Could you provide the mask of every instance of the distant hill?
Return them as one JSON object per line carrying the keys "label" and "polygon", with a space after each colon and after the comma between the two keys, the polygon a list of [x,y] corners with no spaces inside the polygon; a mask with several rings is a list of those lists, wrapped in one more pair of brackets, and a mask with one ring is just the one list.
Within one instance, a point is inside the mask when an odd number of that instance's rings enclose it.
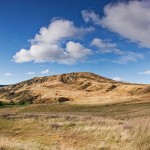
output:
{"label": "distant hill", "polygon": [[0,85],[0,87],[3,87],[8,85]]}
{"label": "distant hill", "polygon": [[15,101],[22,100],[27,101],[31,103],[60,103],[64,102],[88,104],[105,104],[120,103],[124,102],[128,103],[133,103],[150,102],[149,95],[150,97],[150,85],[138,84],[133,84],[115,81],[89,72],[77,72],[73,73],[41,77],[38,77],[12,85],[3,87],[0,88],[0,99],[7,100],[17,100]]}

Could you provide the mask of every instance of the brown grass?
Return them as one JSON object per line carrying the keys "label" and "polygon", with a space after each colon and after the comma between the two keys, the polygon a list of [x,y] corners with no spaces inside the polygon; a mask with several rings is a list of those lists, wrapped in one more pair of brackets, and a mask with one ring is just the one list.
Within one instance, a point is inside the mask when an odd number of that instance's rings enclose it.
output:
{"label": "brown grass", "polygon": [[0,149],[17,150],[53,150],[124,150],[128,149],[133,150],[150,150],[150,121],[149,117],[140,117],[127,120],[125,117],[124,120],[107,118],[96,116],[92,114],[76,113],[66,113],[40,114],[35,114],[7,114],[1,116],[0,123]]}

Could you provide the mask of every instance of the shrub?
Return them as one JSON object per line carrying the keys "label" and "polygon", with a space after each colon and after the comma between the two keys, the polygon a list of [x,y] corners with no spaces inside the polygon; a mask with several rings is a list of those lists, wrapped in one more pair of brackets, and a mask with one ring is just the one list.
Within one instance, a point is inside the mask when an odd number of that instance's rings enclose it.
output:
{"label": "shrub", "polygon": [[9,104],[11,105],[15,105],[15,102],[12,100],[11,99]]}
{"label": "shrub", "polygon": [[3,102],[1,100],[0,102],[0,106],[3,106]]}
{"label": "shrub", "polygon": [[25,103],[25,101],[24,100],[20,100],[19,103],[20,105],[24,105]]}

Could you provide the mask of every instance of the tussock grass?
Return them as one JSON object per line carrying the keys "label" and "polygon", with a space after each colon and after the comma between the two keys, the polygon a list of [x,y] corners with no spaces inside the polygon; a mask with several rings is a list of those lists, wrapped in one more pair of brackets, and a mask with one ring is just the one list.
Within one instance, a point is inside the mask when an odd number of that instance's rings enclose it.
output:
{"label": "tussock grass", "polygon": [[30,105],[26,107],[20,108],[12,108],[2,109],[6,111],[0,111],[0,149],[9,150],[76,150],[140,150],[150,150],[150,103],[146,104],[124,104],[104,106],[92,105],[68,105],[64,104],[54,105]]}
{"label": "tussock grass", "polygon": [[17,117],[20,114],[16,114],[16,117],[12,117],[0,118],[0,148],[3,148],[13,150],[23,149],[26,150],[30,149],[31,150],[38,150],[42,149],[47,150],[59,150],[57,149],[64,150],[94,150],[92,149],[99,150],[124,150],[128,149],[133,150],[150,150],[150,119],[147,117],[140,118],[136,118],[129,120],[110,119],[98,116],[89,115],[85,114],[79,114],[65,113],[60,115],[56,114],[30,115],[25,114],[21,114],[20,117]]}

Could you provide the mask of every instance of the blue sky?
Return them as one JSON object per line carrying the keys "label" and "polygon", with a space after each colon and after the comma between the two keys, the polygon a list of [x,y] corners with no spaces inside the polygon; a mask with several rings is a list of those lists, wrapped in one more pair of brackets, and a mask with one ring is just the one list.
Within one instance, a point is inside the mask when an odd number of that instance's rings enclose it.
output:
{"label": "blue sky", "polygon": [[46,76],[54,74],[58,74],[72,72],[92,72],[115,80],[138,83],[150,83],[150,20],[150,2],[147,0],[136,1],[114,0],[88,0],[84,1],[78,0],[16,0],[0,0],[0,50],[1,54],[0,63],[0,84],[10,84],[19,82],[37,76]]}

